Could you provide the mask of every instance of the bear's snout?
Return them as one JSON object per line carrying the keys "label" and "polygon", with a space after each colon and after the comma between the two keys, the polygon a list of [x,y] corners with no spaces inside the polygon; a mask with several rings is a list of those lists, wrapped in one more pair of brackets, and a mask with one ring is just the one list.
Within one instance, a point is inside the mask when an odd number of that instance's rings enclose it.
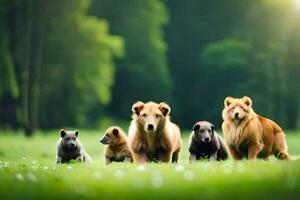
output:
{"label": "bear's snout", "polygon": [[234,115],[235,118],[239,118],[239,113],[237,111]]}
{"label": "bear's snout", "polygon": [[99,141],[101,142],[99,143],[105,144],[109,144],[109,139],[106,137],[105,137]]}
{"label": "bear's snout", "polygon": [[153,131],[154,129],[154,125],[152,124],[148,124],[147,127],[148,132],[149,131]]}
{"label": "bear's snout", "polygon": [[209,143],[210,142],[210,138],[209,137],[205,137],[207,138],[204,138],[204,142]]}
{"label": "bear's snout", "polygon": [[69,148],[72,149],[76,148],[76,143],[74,142],[69,142],[68,145]]}

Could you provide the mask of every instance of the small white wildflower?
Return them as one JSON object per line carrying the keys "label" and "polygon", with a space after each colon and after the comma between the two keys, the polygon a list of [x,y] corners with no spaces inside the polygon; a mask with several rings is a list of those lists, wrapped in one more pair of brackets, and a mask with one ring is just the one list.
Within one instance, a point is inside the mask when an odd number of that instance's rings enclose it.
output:
{"label": "small white wildflower", "polygon": [[35,165],[39,162],[37,160],[33,160],[32,163],[34,165]]}
{"label": "small white wildflower", "polygon": [[49,168],[46,166],[44,166],[44,170],[47,170]]}
{"label": "small white wildflower", "polygon": [[22,174],[19,173],[17,174],[16,175],[17,180],[22,181],[24,180],[24,178]]}
{"label": "small white wildflower", "polygon": [[117,170],[115,173],[115,177],[120,179],[124,177],[125,173],[121,170]]}
{"label": "small white wildflower", "polygon": [[139,165],[136,169],[139,171],[145,171],[145,166],[143,165]]}
{"label": "small white wildflower", "polygon": [[153,187],[158,188],[162,186],[163,184],[163,180],[162,176],[154,175],[152,179],[152,183]]}
{"label": "small white wildflower", "polygon": [[35,170],[39,169],[39,167],[35,165],[34,164],[31,168],[33,169],[31,170],[37,171]]}
{"label": "small white wildflower", "polygon": [[33,182],[37,182],[37,178],[36,175],[35,175],[32,173],[28,173],[27,175],[30,181],[31,180]]}
{"label": "small white wildflower", "polygon": [[187,171],[183,174],[183,175],[186,180],[190,181],[194,179],[194,175],[195,176],[193,171],[189,170]]}
{"label": "small white wildflower", "polygon": [[4,162],[4,163],[3,167],[6,168],[9,166],[9,162]]}
{"label": "small white wildflower", "polygon": [[70,165],[68,165],[67,168],[69,170],[73,170],[73,167]]}
{"label": "small white wildflower", "polygon": [[160,171],[156,170],[154,171],[153,171],[152,175],[155,176],[161,176],[161,175]]}
{"label": "small white wildflower", "polygon": [[26,157],[22,157],[22,160],[26,160]]}
{"label": "small white wildflower", "polygon": [[181,165],[176,165],[175,168],[176,173],[177,172],[181,172],[185,170],[185,167]]}

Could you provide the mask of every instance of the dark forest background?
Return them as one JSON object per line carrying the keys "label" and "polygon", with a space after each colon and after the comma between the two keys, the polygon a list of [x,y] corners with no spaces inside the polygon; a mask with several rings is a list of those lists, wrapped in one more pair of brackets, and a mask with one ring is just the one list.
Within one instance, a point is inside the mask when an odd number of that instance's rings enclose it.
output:
{"label": "dark forest background", "polygon": [[22,129],[28,135],[39,129],[50,129],[71,126],[90,128],[96,128],[105,120],[117,121],[130,120],[131,106],[135,101],[164,101],[170,104],[172,109],[172,119],[184,128],[189,128],[198,120],[208,120],[220,126],[224,98],[229,95],[241,97],[246,94],[253,99],[256,112],[273,119],[286,129],[300,129],[300,91],[299,87],[300,69],[300,0],[189,0],[183,1],[165,0],[0,0],[0,129]]}

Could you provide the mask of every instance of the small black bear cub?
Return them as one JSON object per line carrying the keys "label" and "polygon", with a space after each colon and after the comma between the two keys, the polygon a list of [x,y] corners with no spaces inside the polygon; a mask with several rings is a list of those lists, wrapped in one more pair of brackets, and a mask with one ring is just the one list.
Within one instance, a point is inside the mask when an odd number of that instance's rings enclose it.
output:
{"label": "small black bear cub", "polygon": [[56,163],[64,163],[68,162],[72,160],[75,160],[79,162],[85,162],[89,163],[92,161],[91,158],[83,148],[78,138],[77,138],[79,133],[76,129],[76,131],[66,131],[62,129],[60,132],[61,138],[58,140],[57,147]]}
{"label": "small black bear cub", "polygon": [[193,131],[192,134],[191,132],[189,149],[190,155],[189,159],[191,163],[192,162],[202,159],[216,160],[221,161],[219,160],[224,160],[228,158],[228,152],[226,147],[224,143],[220,137],[214,130],[214,125],[209,122],[205,121],[198,121],[193,127]]}

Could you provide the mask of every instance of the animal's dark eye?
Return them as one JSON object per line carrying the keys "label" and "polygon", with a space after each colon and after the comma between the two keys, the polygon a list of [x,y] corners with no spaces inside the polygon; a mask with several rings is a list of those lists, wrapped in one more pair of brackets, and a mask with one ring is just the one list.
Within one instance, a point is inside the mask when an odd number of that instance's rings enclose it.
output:
{"label": "animal's dark eye", "polygon": [[212,130],[208,130],[210,134],[212,131]]}
{"label": "animal's dark eye", "polygon": [[143,117],[147,117],[147,114],[143,113],[145,114],[142,114]]}
{"label": "animal's dark eye", "polygon": [[162,116],[160,114],[156,114],[156,118],[160,118]]}
{"label": "animal's dark eye", "polygon": [[200,130],[200,133],[204,133],[204,130]]}
{"label": "animal's dark eye", "polygon": [[105,136],[109,136],[108,132],[107,134],[106,132]]}

